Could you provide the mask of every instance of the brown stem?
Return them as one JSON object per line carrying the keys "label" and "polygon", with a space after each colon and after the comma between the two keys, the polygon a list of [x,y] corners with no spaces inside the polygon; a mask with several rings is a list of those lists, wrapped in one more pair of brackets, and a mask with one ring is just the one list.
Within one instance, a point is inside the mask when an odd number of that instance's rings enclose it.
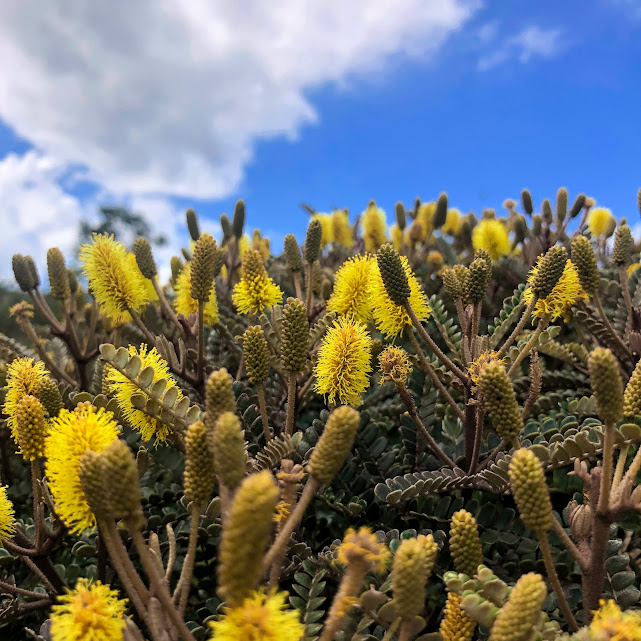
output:
{"label": "brown stem", "polygon": [[295,271],[293,274],[293,278],[296,296],[300,301],[304,300],[302,289],[301,279],[301,275],[299,271]]}
{"label": "brown stem", "polygon": [[191,523],[188,546],[188,550],[184,560],[178,584],[174,593],[174,601],[178,597],[178,610],[181,616],[184,616],[187,604],[196,553],[201,508],[192,504],[191,513]]}
{"label": "brown stem", "polygon": [[142,332],[147,340],[150,347],[156,347],[156,342],[154,337],[144,323],[141,318],[139,314],[132,308],[128,308],[127,310],[131,316],[133,321]]}
{"label": "brown stem", "polygon": [[204,337],[204,310],[205,304],[202,300],[198,300],[198,346],[197,369],[197,380],[202,383],[204,376],[204,362],[205,358]]}
{"label": "brown stem", "polygon": [[484,418],[484,412],[480,407],[477,411],[477,417],[474,445],[468,474],[474,474],[478,463],[482,441]]}
{"label": "brown stem", "polygon": [[523,422],[528,415],[531,409],[538,398],[541,390],[541,371],[538,351],[536,348],[532,350],[530,358],[530,390],[521,414]]}
{"label": "brown stem", "polygon": [[30,292],[35,305],[48,322],[55,334],[60,335],[64,332],[64,327],[55,316],[39,289],[36,288]]}
{"label": "brown stem", "polygon": [[627,316],[626,326],[626,330],[631,327],[632,319],[632,303],[629,290],[628,284],[627,271],[625,266],[619,266],[619,278],[622,290],[626,308]]}
{"label": "brown stem", "polygon": [[540,335],[547,327],[549,322],[549,316],[544,316],[539,322],[536,329],[528,341],[518,354],[517,357],[508,370],[508,377],[511,377],[516,371],[520,364],[533,348]]}
{"label": "brown stem", "polygon": [[610,521],[607,516],[596,512],[593,517],[591,545],[589,567],[583,576],[583,603],[584,621],[587,625],[592,621],[593,612],[597,609],[603,593],[603,586],[605,578],[607,554],[607,547],[610,529]]}
{"label": "brown stem", "polygon": [[507,351],[509,347],[513,344],[520,334],[528,320],[529,319],[538,299],[537,295],[533,295],[532,299],[526,308],[515,328],[503,345],[499,350],[497,354],[498,359],[502,358]]}
{"label": "brown stem", "polygon": [[461,298],[456,298],[455,302],[457,313],[459,320],[462,335],[465,336],[467,330],[466,325],[466,319],[464,306]]}
{"label": "brown stem", "polygon": [[266,443],[270,441],[272,437],[269,425],[266,407],[264,384],[260,383],[257,387],[258,398],[259,402],[259,407],[265,439]]}
{"label": "brown stem", "polygon": [[40,488],[41,473],[39,461],[36,459],[31,461],[31,473],[33,497],[33,507],[35,536],[35,548],[40,550],[44,533],[43,531],[44,519],[42,500]]}
{"label": "brown stem", "polygon": [[565,547],[570,552],[583,572],[587,567],[585,558],[581,554],[578,548],[571,539],[559,521],[555,517],[553,520],[553,529]]}
{"label": "brown stem", "polygon": [[607,512],[609,507],[609,501],[613,470],[613,456],[614,436],[615,426],[612,424],[604,426],[604,440],[602,457],[603,462],[599,498],[596,512],[604,516]]}
{"label": "brown stem", "polygon": [[293,432],[294,424],[296,400],[296,372],[289,372],[288,381],[287,403],[286,426],[285,433],[287,436],[291,436]]}
{"label": "brown stem", "polygon": [[313,301],[313,263],[307,263],[306,271],[307,283],[306,302],[306,306],[308,315],[310,314]]}

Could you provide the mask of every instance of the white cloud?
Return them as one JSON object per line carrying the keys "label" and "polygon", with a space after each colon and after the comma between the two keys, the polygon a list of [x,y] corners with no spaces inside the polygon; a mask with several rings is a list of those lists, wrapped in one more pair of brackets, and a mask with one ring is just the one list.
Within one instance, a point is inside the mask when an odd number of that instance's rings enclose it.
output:
{"label": "white cloud", "polygon": [[86,167],[88,177],[115,193],[215,198],[230,195],[239,185],[257,139],[284,135],[294,140],[303,126],[319,118],[305,94],[323,83],[342,82],[357,73],[378,71],[392,53],[431,58],[448,37],[462,26],[480,4],[480,0],[272,0],[169,0],[105,3],[82,0],[52,0],[45,3],[0,2],[0,117],[20,135],[49,157]]}
{"label": "white cloud", "polygon": [[562,34],[561,29],[543,29],[537,26],[531,26],[522,30],[513,36],[505,39],[499,47],[483,56],[479,61],[477,67],[479,71],[487,71],[511,59],[516,59],[522,63],[527,63],[533,58],[537,57],[548,59],[555,57],[563,49]]}

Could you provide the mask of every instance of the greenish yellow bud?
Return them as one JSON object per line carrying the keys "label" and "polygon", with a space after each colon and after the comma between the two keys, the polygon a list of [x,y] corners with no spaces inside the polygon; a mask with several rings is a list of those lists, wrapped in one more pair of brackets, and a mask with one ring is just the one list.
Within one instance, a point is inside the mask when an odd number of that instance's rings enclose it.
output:
{"label": "greenish yellow bud", "polygon": [[593,516],[591,507],[588,502],[581,504],[577,504],[576,501],[571,501],[567,507],[567,513],[573,538],[576,541],[589,539],[592,535]]}
{"label": "greenish yellow bud", "polygon": [[593,295],[599,284],[599,272],[593,249],[591,244],[587,237],[583,236],[577,236],[572,240],[571,252],[572,260],[577,270],[581,286],[588,295]]}
{"label": "greenish yellow bud", "polygon": [[226,412],[236,413],[236,402],[233,390],[233,380],[226,368],[222,368],[211,373],[207,381],[205,392],[205,406],[206,410],[204,419],[205,425],[209,434],[213,435],[217,421],[222,414]]}
{"label": "greenish yellow bud", "polygon": [[484,259],[477,258],[470,264],[467,275],[467,280],[465,288],[465,298],[474,304],[482,302],[486,295],[488,280],[488,265]]}
{"label": "greenish yellow bud", "polygon": [[70,290],[71,293],[74,294],[78,291],[79,285],[78,278],[74,270],[68,267],[67,273]]}
{"label": "greenish yellow bud", "polygon": [[34,461],[44,456],[44,449],[45,441],[48,431],[48,424],[45,418],[45,409],[40,401],[35,396],[29,395],[25,395],[18,403],[16,409],[16,425],[17,441],[23,458],[28,461]]}
{"label": "greenish yellow bud", "polygon": [[14,254],[12,258],[12,266],[15,279],[21,290],[25,292],[31,291],[36,287],[36,283],[26,257],[20,254]]}
{"label": "greenish yellow bud", "polygon": [[465,612],[461,608],[461,598],[456,592],[449,592],[444,610],[444,615],[439,630],[442,641],[472,641],[476,626],[475,621]]}
{"label": "greenish yellow bud", "polygon": [[81,458],[78,471],[81,487],[88,504],[96,519],[101,520],[113,519],[110,488],[105,486],[105,459],[98,453],[92,450],[86,450]]}
{"label": "greenish yellow bud", "polygon": [[576,217],[582,210],[586,203],[586,198],[585,194],[580,193],[577,197],[574,202],[570,210],[569,215],[571,219]]}
{"label": "greenish yellow bud", "polygon": [[627,224],[622,224],[617,228],[614,242],[613,255],[613,259],[618,266],[624,266],[630,263],[631,255],[634,243],[630,228]]}
{"label": "greenish yellow bud", "polygon": [[189,426],[185,438],[185,455],[184,488],[186,498],[201,508],[210,500],[215,480],[215,476],[213,454],[210,448],[206,428],[200,420]]}
{"label": "greenish yellow bud", "polygon": [[385,244],[378,250],[377,257],[378,266],[382,280],[388,295],[393,302],[397,305],[404,305],[407,301],[411,292],[407,276],[399,255],[391,244]]}
{"label": "greenish yellow bud", "polygon": [[217,277],[220,273],[224,264],[226,252],[224,248],[219,246],[216,243],[214,250],[214,260],[213,258],[214,266],[214,277]]}
{"label": "greenish yellow bud", "polygon": [[172,286],[174,286],[178,278],[184,267],[182,260],[177,256],[173,256],[170,261],[171,273],[171,280]]}
{"label": "greenish yellow bud", "polygon": [[406,226],[406,214],[404,206],[401,202],[397,202],[395,206],[395,214],[398,227],[402,232]]}
{"label": "greenish yellow bud", "polygon": [[496,618],[490,633],[489,641],[528,641],[534,637],[534,626],[540,619],[543,603],[547,595],[545,584],[541,576],[534,573],[529,573],[520,578],[510,594],[508,601],[501,609]]}
{"label": "greenish yellow bud", "polygon": [[623,413],[626,418],[632,418],[636,416],[641,416],[641,360],[639,360],[636,365],[634,370],[625,388],[623,406]]}
{"label": "greenish yellow bud", "polygon": [[308,466],[308,473],[321,483],[329,483],[339,470],[352,447],[359,427],[360,419],[359,413],[351,407],[343,406],[332,411],[321,435],[312,453]]}
{"label": "greenish yellow bud", "polygon": [[543,221],[549,226],[553,221],[553,214],[551,205],[549,199],[544,199],[542,203],[542,209],[541,207]]}
{"label": "greenish yellow bud", "polygon": [[35,287],[39,287],[41,283],[39,274],[34,260],[30,255],[25,256],[25,261],[28,268],[31,273],[34,284]]}
{"label": "greenish yellow bud", "polygon": [[395,553],[393,562],[392,585],[393,598],[396,616],[407,619],[420,615],[424,609],[426,597],[426,584],[428,576],[425,571],[426,565],[426,547],[416,538],[402,540]]}
{"label": "greenish yellow bud", "polygon": [[541,258],[538,264],[538,269],[532,280],[532,291],[540,298],[546,298],[552,291],[561,277],[565,268],[568,258],[567,250],[562,246],[554,246],[549,249]]}
{"label": "greenish yellow bud", "polygon": [[320,220],[316,218],[313,218],[308,225],[305,241],[304,253],[306,262],[313,263],[319,259],[322,237],[322,226]]}
{"label": "greenish yellow bud", "polygon": [[297,240],[293,234],[286,234],[284,241],[284,251],[287,267],[292,271],[296,272],[302,270],[302,264],[300,250]]}
{"label": "greenish yellow bud", "polygon": [[305,304],[298,299],[289,297],[283,309],[281,324],[281,361],[286,371],[291,372],[299,372],[303,370],[307,357],[309,338],[309,328]]}
{"label": "greenish yellow bud", "polygon": [[567,215],[568,199],[568,192],[566,188],[562,187],[557,191],[556,204],[556,213],[557,219],[559,223],[563,223]]}
{"label": "greenish yellow bud", "polygon": [[611,351],[606,348],[595,348],[588,356],[588,367],[591,384],[596,399],[597,413],[606,426],[613,425],[623,417],[623,395],[622,382],[617,361]]}
{"label": "greenish yellow bud", "polygon": [[467,510],[462,509],[453,514],[451,523],[449,543],[451,555],[457,572],[465,574],[471,577],[476,575],[478,567],[483,563],[483,556],[481,543],[475,518]]}
{"label": "greenish yellow bud", "polygon": [[525,217],[521,214],[517,214],[513,220],[512,227],[514,235],[514,239],[516,243],[520,243],[524,241],[528,234],[528,230],[527,223]]}
{"label": "greenish yellow bud", "polygon": [[448,198],[447,194],[443,191],[438,197],[432,221],[432,223],[435,229],[439,229],[445,224],[447,216],[448,202]]}
{"label": "greenish yellow bud", "polygon": [[242,259],[243,278],[249,282],[259,279],[261,280],[267,278],[267,272],[266,272],[261,254],[257,250],[251,249],[247,249],[244,253]]}
{"label": "greenish yellow bud", "polygon": [[134,241],[133,250],[139,270],[145,278],[152,280],[157,274],[157,267],[149,241],[143,237],[139,237]]}
{"label": "greenish yellow bud", "polygon": [[223,243],[228,242],[233,236],[233,230],[232,225],[227,214],[222,214],[220,217],[220,221],[221,229],[223,233]]}
{"label": "greenish yellow bud", "polygon": [[533,205],[532,198],[530,193],[527,189],[523,189],[521,193],[521,200],[523,209],[528,215],[532,215],[533,211]]}
{"label": "greenish yellow bud", "polygon": [[459,238],[461,242],[464,247],[472,247],[472,233],[473,226],[467,217],[463,222],[460,229]]}
{"label": "greenish yellow bud", "polygon": [[196,212],[190,207],[185,213],[187,226],[190,236],[193,241],[197,241],[200,237],[200,233],[198,220]]}
{"label": "greenish yellow bud", "polygon": [[459,279],[456,275],[454,269],[447,267],[442,275],[444,288],[452,300],[462,299],[464,290]]}
{"label": "greenish yellow bud", "polygon": [[221,415],[216,423],[211,440],[211,447],[213,451],[216,473],[220,484],[230,491],[238,487],[245,476],[245,471],[247,463],[247,455],[246,444],[243,431],[238,417],[233,412],[226,412]]}
{"label": "greenish yellow bud", "polygon": [[497,360],[490,360],[481,370],[479,377],[479,388],[481,397],[487,409],[496,433],[502,438],[511,441],[522,431],[523,424],[514,389],[502,362]]}
{"label": "greenish yellow bud", "polygon": [[534,236],[540,235],[542,230],[542,218],[540,214],[534,214],[532,217],[532,232]]}
{"label": "greenish yellow bud", "polygon": [[216,242],[210,234],[204,233],[196,242],[191,263],[191,297],[200,302],[205,303],[209,301],[215,273],[216,253]]}
{"label": "greenish yellow bud", "polygon": [[274,515],[279,496],[277,485],[270,472],[264,471],[246,478],[235,494],[229,513],[224,525],[220,547],[218,571],[218,590],[228,607],[237,607],[256,587],[263,576],[262,561],[271,537]]}
{"label": "greenish yellow bud", "polygon": [[246,210],[244,201],[241,199],[236,202],[232,223],[232,228],[234,236],[238,241],[242,237],[245,223]]}
{"label": "greenish yellow bud", "polygon": [[54,380],[48,377],[46,377],[41,380],[38,392],[38,398],[43,405],[49,417],[53,418],[57,417],[60,411],[63,407],[63,402],[61,394],[57,384]]}
{"label": "greenish yellow bud", "polygon": [[253,385],[260,385],[269,379],[269,371],[270,351],[261,326],[250,326],[245,332],[243,338],[243,347],[248,376]]}
{"label": "greenish yellow bud", "polygon": [[61,251],[57,248],[50,248],[47,253],[47,266],[51,295],[58,300],[67,300],[70,296],[70,289],[69,282],[65,260]]}
{"label": "greenish yellow bud", "polygon": [[539,532],[547,532],[553,525],[552,507],[543,469],[539,460],[533,452],[522,447],[514,453],[509,465],[509,474],[511,489],[521,517],[526,527]]}

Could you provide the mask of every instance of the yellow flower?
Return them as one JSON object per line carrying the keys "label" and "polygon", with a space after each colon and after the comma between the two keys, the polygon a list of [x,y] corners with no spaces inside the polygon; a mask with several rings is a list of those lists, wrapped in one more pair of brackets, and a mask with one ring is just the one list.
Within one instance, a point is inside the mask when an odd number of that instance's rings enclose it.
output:
{"label": "yellow flower", "polygon": [[397,224],[393,224],[390,228],[390,232],[392,243],[395,249],[400,253],[402,247],[403,239],[403,232]]}
{"label": "yellow flower", "polygon": [[270,255],[270,243],[269,238],[263,238],[260,233],[259,229],[255,229],[253,233],[252,242],[252,248],[259,252],[263,260],[267,260]]}
{"label": "yellow flower", "polygon": [[442,227],[441,230],[442,233],[447,234],[454,236],[458,235],[462,226],[463,221],[461,213],[458,209],[454,208],[449,208],[447,214],[446,221]]}
{"label": "yellow flower", "polygon": [[344,263],[336,273],[333,291],[327,305],[327,309],[342,315],[352,317],[357,320],[364,323],[371,317],[370,305],[369,284],[372,272],[372,267],[374,262],[370,256],[356,255]]}
{"label": "yellow flower", "polygon": [[274,514],[273,520],[277,523],[284,522],[289,516],[291,512],[291,506],[288,502],[284,501],[280,501],[276,506],[276,510]]}
{"label": "yellow flower", "polygon": [[637,262],[635,262],[628,266],[627,271],[627,277],[630,278],[635,271],[641,266],[641,263]]}
{"label": "yellow flower", "polygon": [[7,378],[5,402],[3,410],[7,417],[7,422],[10,428],[13,439],[17,444],[18,438],[17,431],[16,412],[19,401],[26,395],[38,396],[41,381],[50,373],[45,368],[44,363],[40,361],[36,362],[31,358],[19,358],[12,361],[7,368]]}
{"label": "yellow flower", "polygon": [[396,383],[406,384],[409,375],[412,369],[410,363],[407,353],[401,348],[394,346],[387,346],[379,356],[379,362],[381,373],[380,385],[390,380]]}
{"label": "yellow flower", "polygon": [[[588,296],[581,286],[576,268],[569,259],[560,278],[550,294],[545,298],[538,299],[532,313],[533,317],[541,318],[548,315],[552,321],[560,317],[566,318],[570,309],[582,299],[588,300]],[[530,284],[538,271],[541,258],[540,256],[536,265],[532,267],[528,280]],[[523,294],[524,299],[528,304],[532,301],[533,293],[531,287],[527,287]]]}
{"label": "yellow flower", "polygon": [[[174,301],[174,308],[177,313],[188,317],[198,311],[198,302],[191,297],[191,263],[187,263],[179,275],[176,281],[175,288],[176,297]],[[215,284],[213,284],[211,290],[209,300],[204,307],[204,319],[206,324],[212,325],[218,323],[219,319],[219,313],[216,295]]]}
{"label": "yellow flower", "polygon": [[321,249],[334,242],[334,226],[332,214],[322,213],[317,213],[312,216],[312,219],[318,220],[321,224],[322,233],[321,242]]}
{"label": "yellow flower", "polygon": [[[111,366],[107,375],[107,383],[109,391],[116,399],[119,408],[123,416],[135,430],[139,432],[145,442],[154,437],[156,442],[165,443],[171,431],[170,427],[159,419],[151,416],[141,410],[135,408],[131,401],[131,396],[140,392],[139,387],[133,383],[123,374]],[[141,368],[152,366],[154,374],[152,383],[164,378],[167,382],[167,390],[172,387],[176,387],[175,382],[170,372],[168,363],[162,358],[155,348],[149,351],[147,345],[143,343],[138,350],[135,346],[129,346],[129,354],[139,356],[141,360]],[[184,396],[178,388],[176,399],[179,400]]]}
{"label": "yellow flower", "polygon": [[220,620],[209,623],[213,633],[210,641],[300,641],[304,633],[304,627],[300,622],[298,613],[286,607],[287,592],[275,592],[265,593],[264,589],[254,592],[237,607],[226,609],[223,616]]}
{"label": "yellow flower", "polygon": [[418,223],[418,225],[413,234],[415,241],[426,239],[433,231],[433,219],[436,209],[436,203],[432,201],[433,202],[422,203],[419,207],[416,219],[412,227]]}
{"label": "yellow flower", "polygon": [[431,250],[428,254],[426,258],[428,265],[435,269],[440,267],[443,263],[443,258],[442,253],[436,250]]}
{"label": "yellow flower", "polygon": [[246,250],[250,248],[251,244],[250,238],[247,234],[243,234],[238,242],[238,252],[239,256],[243,256]]}
{"label": "yellow flower", "polygon": [[[156,291],[151,280],[144,277],[141,272],[140,275],[142,276],[147,298],[148,296],[149,301],[158,301],[158,296]],[[136,259],[134,252],[127,252],[127,261],[129,265],[129,269],[133,271],[140,271]]]}
{"label": "yellow flower", "polygon": [[254,250],[247,250],[243,255],[243,277],[233,290],[232,301],[240,313],[261,313],[266,306],[271,306],[281,303],[283,294],[281,290],[267,274],[260,254]]}
{"label": "yellow flower", "polygon": [[8,539],[12,538],[15,532],[15,514],[13,506],[7,495],[7,488],[4,486],[0,486],[0,545],[3,539]]}
{"label": "yellow flower", "polygon": [[52,422],[50,431],[45,442],[46,474],[58,515],[73,533],[79,534],[88,529],[95,527],[96,520],[84,496],[79,475],[80,460],[87,450],[101,452],[119,436],[119,429],[111,413],[84,403],[71,412],[64,408]]}
{"label": "yellow flower", "polygon": [[[396,304],[391,300],[384,285],[377,262],[373,260],[372,276],[370,280],[370,298],[373,317],[377,327],[386,337],[392,339],[402,332],[406,326],[411,325],[411,321],[404,307]],[[409,302],[412,309],[420,321],[424,321],[429,318],[430,310],[426,297],[413,273],[405,256],[400,256],[401,261],[409,282],[410,290]]]}
{"label": "yellow flower", "polygon": [[353,563],[368,565],[370,571],[380,572],[384,570],[390,557],[390,553],[386,546],[378,540],[373,532],[367,527],[362,527],[357,531],[351,528],[348,529],[342,542],[338,549],[337,558],[343,565],[348,566]]}
{"label": "yellow flower", "polygon": [[489,252],[491,258],[495,260],[510,253],[510,244],[508,234],[505,227],[501,221],[496,219],[484,219],[474,227],[472,237],[473,246],[475,250],[484,249]]}
{"label": "yellow flower", "polygon": [[332,213],[333,228],[334,242],[348,249],[351,249],[353,245],[353,232],[352,227],[350,224],[347,210],[334,210]]}
{"label": "yellow flower", "polygon": [[135,262],[129,259],[127,249],[110,234],[93,234],[92,243],[82,245],[80,249],[80,258],[83,264],[83,272],[88,278],[89,288],[99,305],[102,312],[115,324],[121,324],[130,321],[129,309],[139,313],[150,301],[146,282]]}
{"label": "yellow flower", "polygon": [[439,630],[441,635],[442,641],[472,641],[476,625],[475,621],[460,607],[461,597],[453,592],[449,592],[444,611],[444,615]]}
{"label": "yellow flower", "polygon": [[366,252],[375,252],[387,241],[386,232],[386,221],[385,214],[372,200],[366,210],[362,214],[361,218],[362,232]]}
{"label": "yellow flower", "polygon": [[315,374],[317,381],[315,388],[318,393],[328,395],[330,403],[340,402],[339,404],[357,406],[362,402],[362,395],[369,385],[371,339],[362,323],[347,317],[339,317],[328,330],[318,352],[318,358],[315,368]]}
{"label": "yellow flower", "polygon": [[599,609],[594,614],[593,620],[589,627],[590,639],[609,641],[638,641],[641,637],[641,612],[637,611],[622,612],[618,605],[612,600],[607,601],[601,600]]}
{"label": "yellow flower", "polygon": [[499,360],[497,357],[497,352],[493,350],[489,350],[480,354],[469,366],[468,370],[471,378],[474,384],[478,385],[480,374],[484,366],[493,361]]}
{"label": "yellow flower", "polygon": [[85,578],[79,578],[73,590],[68,590],[65,595],[58,597],[58,604],[52,606],[51,621],[51,635],[52,641],[122,641],[124,633],[125,622],[124,617],[127,604],[127,599],[118,599],[118,592],[97,581],[93,583]]}
{"label": "yellow flower", "polygon": [[588,227],[591,234],[596,237],[604,234],[612,229],[616,223],[614,217],[609,209],[601,207],[591,209],[588,215],[587,220]]}

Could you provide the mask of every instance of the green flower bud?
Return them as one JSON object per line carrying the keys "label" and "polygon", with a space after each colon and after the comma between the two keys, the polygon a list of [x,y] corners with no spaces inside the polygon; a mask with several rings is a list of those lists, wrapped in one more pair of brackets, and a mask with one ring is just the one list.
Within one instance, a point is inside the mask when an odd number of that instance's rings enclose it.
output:
{"label": "green flower bud", "polygon": [[531,284],[533,292],[540,298],[545,298],[550,294],[562,275],[566,265],[568,258],[567,250],[562,246],[554,246],[549,249],[541,258],[538,264],[538,271],[534,276]]}
{"label": "green flower bud", "polygon": [[320,220],[314,217],[309,223],[305,240],[305,244],[304,253],[306,262],[313,263],[319,259],[322,237],[322,226]]}
{"label": "green flower bud", "polygon": [[404,619],[409,619],[421,614],[425,606],[427,574],[425,570],[426,562],[426,547],[416,538],[402,540],[395,553],[393,562],[392,583],[393,600],[395,608],[395,615]]}
{"label": "green flower bud", "polygon": [[231,223],[227,214],[222,214],[220,217],[220,223],[223,234],[223,243],[229,241],[233,236],[233,228]]}
{"label": "green flower bud", "polygon": [[478,567],[482,564],[483,560],[482,548],[475,518],[470,513],[462,509],[453,514],[451,523],[449,543],[451,555],[457,572],[473,577],[477,572]]}
{"label": "green flower bud", "polygon": [[512,227],[514,234],[514,239],[517,244],[523,242],[527,236],[528,232],[527,222],[524,216],[519,214],[514,217]]}
{"label": "green flower bud", "polygon": [[621,378],[617,361],[610,350],[606,348],[595,348],[588,356],[588,367],[592,388],[596,399],[597,413],[606,426],[615,424],[623,416],[623,392]]}
{"label": "green flower bud", "polygon": [[339,470],[352,447],[359,427],[360,419],[359,413],[351,407],[343,406],[332,411],[321,435],[311,455],[308,466],[308,473],[321,483],[329,483]]}
{"label": "green flower bud", "polygon": [[455,301],[463,298],[463,288],[454,270],[454,269],[447,267],[442,275],[444,288],[451,299]]}
{"label": "green flower bud", "polygon": [[522,431],[523,424],[513,387],[502,362],[495,360],[490,360],[481,370],[479,377],[479,388],[481,397],[487,409],[496,433],[502,438],[511,441]]}
{"label": "green flower bud", "polygon": [[200,237],[200,233],[197,215],[195,211],[190,207],[186,212],[186,221],[189,233],[192,240],[197,241]]}
{"label": "green flower bud", "polygon": [[521,193],[521,200],[523,209],[528,215],[532,215],[533,211],[533,207],[532,198],[530,193],[527,189],[523,189]]}
{"label": "green flower bud", "polygon": [[534,214],[532,217],[532,232],[534,236],[540,235],[542,230],[542,218],[540,214]]}
{"label": "green flower bud", "polygon": [[551,205],[549,199],[544,199],[542,203],[542,217],[544,222],[548,225],[552,224],[553,220],[553,214]]}
{"label": "green flower bud", "polygon": [[243,431],[237,416],[231,412],[226,412],[221,415],[216,423],[211,440],[211,446],[213,451],[215,468],[220,484],[230,491],[238,487],[245,476],[245,471],[247,463],[247,455],[246,444]]}
{"label": "green flower bud", "polygon": [[638,207],[640,214],[641,212],[641,188],[639,188],[639,189],[637,192],[637,207]]}
{"label": "green flower bud", "polygon": [[14,254],[12,258],[12,266],[15,279],[21,290],[25,292],[31,291],[36,287],[36,283],[26,257],[20,254]]}
{"label": "green flower bud", "polygon": [[552,507],[543,469],[539,460],[533,452],[522,447],[514,453],[509,465],[509,475],[512,492],[522,520],[527,527],[538,532],[547,532],[553,525]]}
{"label": "green flower bud", "polygon": [[182,260],[178,256],[173,256],[170,261],[171,273],[171,283],[173,287],[176,282],[178,277],[182,271],[184,267]]}
{"label": "green flower bud", "polygon": [[141,494],[137,467],[135,459],[128,445],[123,440],[117,439],[98,454],[103,460],[103,485],[104,491],[108,492],[110,497],[110,509],[113,519],[125,519],[136,527],[141,527],[143,520],[143,516],[141,504]]}
{"label": "green flower bud", "polygon": [[622,224],[617,228],[614,242],[613,255],[613,259],[618,266],[624,266],[629,264],[634,243],[630,228],[627,224]]}
{"label": "green flower bud", "polygon": [[471,302],[475,304],[483,301],[487,290],[488,278],[488,266],[485,260],[477,258],[469,266],[465,291],[466,298]]}
{"label": "green flower bud", "polygon": [[281,361],[285,370],[289,372],[299,372],[303,370],[307,357],[309,337],[309,330],[306,307],[304,303],[298,299],[289,297],[283,309],[281,324]]}
{"label": "green flower bud", "polygon": [[583,236],[575,236],[572,242],[571,251],[572,260],[577,270],[581,286],[588,295],[593,295],[598,288],[600,276],[593,249],[591,244],[587,237]]}
{"label": "green flower bud", "polygon": [[218,591],[228,607],[237,607],[256,587],[263,576],[262,561],[271,537],[275,510],[279,495],[277,486],[270,472],[264,471],[246,478],[235,494],[229,513],[224,525],[220,547],[218,573]]}
{"label": "green flower bud", "polygon": [[70,297],[70,289],[66,266],[64,257],[61,251],[57,248],[50,248],[47,253],[47,267],[51,294],[55,299],[64,301]]}
{"label": "green flower bud", "polygon": [[43,405],[49,417],[53,418],[57,417],[60,411],[63,407],[63,402],[61,394],[57,384],[54,380],[48,377],[46,377],[41,380],[38,392],[38,398]]}
{"label": "green flower bud", "polygon": [[581,211],[585,205],[586,201],[586,197],[585,194],[579,194],[575,200],[570,210],[569,215],[571,219],[575,218]]}
{"label": "green flower bud", "polygon": [[78,471],[82,490],[84,495],[91,510],[98,520],[105,520],[114,518],[112,511],[110,488],[105,486],[105,459],[98,453],[92,450],[86,450],[81,458]]}
{"label": "green flower bud", "polygon": [[286,234],[284,241],[284,251],[287,267],[292,271],[296,272],[302,270],[302,264],[300,250],[297,240],[293,234]]}
{"label": "green flower bud", "polygon": [[568,197],[568,193],[566,188],[562,187],[557,191],[556,206],[556,214],[559,224],[563,223],[567,215]]}
{"label": "green flower bud", "polygon": [[391,244],[385,244],[379,250],[377,254],[377,260],[380,273],[382,280],[388,295],[393,302],[397,305],[404,305],[407,301],[411,292],[407,276],[399,255]]}
{"label": "green flower bud", "polygon": [[147,239],[143,237],[139,237],[134,241],[133,249],[137,264],[140,271],[144,277],[151,280],[157,275],[157,268],[155,260],[153,256],[151,245]]}
{"label": "green flower bud", "polygon": [[641,416],[641,360],[639,360],[636,365],[634,370],[626,386],[624,394],[623,409],[624,416],[627,418],[632,418],[636,416]]}
{"label": "green flower bud", "polygon": [[209,446],[206,428],[202,422],[198,421],[190,425],[185,436],[185,455],[184,488],[186,498],[201,508],[210,500],[215,480],[215,476],[213,454]]}
{"label": "green flower bud", "polygon": [[28,461],[34,461],[44,456],[44,451],[45,441],[48,431],[48,425],[45,418],[45,409],[40,401],[35,396],[27,395],[22,397],[18,403],[16,409],[16,427],[17,441],[23,458]]}
{"label": "green flower bud", "polygon": [[209,301],[215,273],[216,253],[216,242],[210,234],[206,233],[201,235],[194,248],[193,257],[191,263],[191,297],[200,302],[205,303]]}
{"label": "green flower bud", "polygon": [[74,270],[67,268],[67,275],[71,294],[75,294],[78,290],[79,286],[78,278]]}
{"label": "green flower bud", "polygon": [[401,202],[397,202],[395,206],[395,213],[397,224],[401,231],[405,230],[406,224],[406,214],[404,206]]}
{"label": "green flower bud", "polygon": [[444,192],[439,195],[437,200],[436,207],[432,221],[432,223],[435,229],[439,229],[446,222],[448,205],[448,199],[447,194]]}
{"label": "green flower bud", "polygon": [[472,247],[472,232],[473,226],[468,218],[463,221],[459,235],[459,239],[464,247]]}
{"label": "green flower bud", "polygon": [[206,410],[204,420],[207,430],[211,437],[214,433],[216,424],[219,418],[223,413],[228,412],[235,413],[236,409],[236,402],[233,390],[233,380],[231,376],[224,367],[211,373],[207,381],[205,392],[205,406]]}
{"label": "green flower bud", "polygon": [[270,352],[263,330],[260,326],[250,326],[245,332],[243,336],[243,347],[248,376],[252,384],[256,385],[260,385],[269,379],[269,370]]}
{"label": "green flower bud", "polygon": [[232,228],[234,236],[238,241],[242,237],[245,223],[245,217],[246,213],[245,202],[241,199],[236,202],[232,223]]}
{"label": "green flower bud", "polygon": [[40,277],[34,260],[31,256],[28,255],[24,257],[28,268],[31,273],[34,284],[35,287],[39,287],[41,283]]}

